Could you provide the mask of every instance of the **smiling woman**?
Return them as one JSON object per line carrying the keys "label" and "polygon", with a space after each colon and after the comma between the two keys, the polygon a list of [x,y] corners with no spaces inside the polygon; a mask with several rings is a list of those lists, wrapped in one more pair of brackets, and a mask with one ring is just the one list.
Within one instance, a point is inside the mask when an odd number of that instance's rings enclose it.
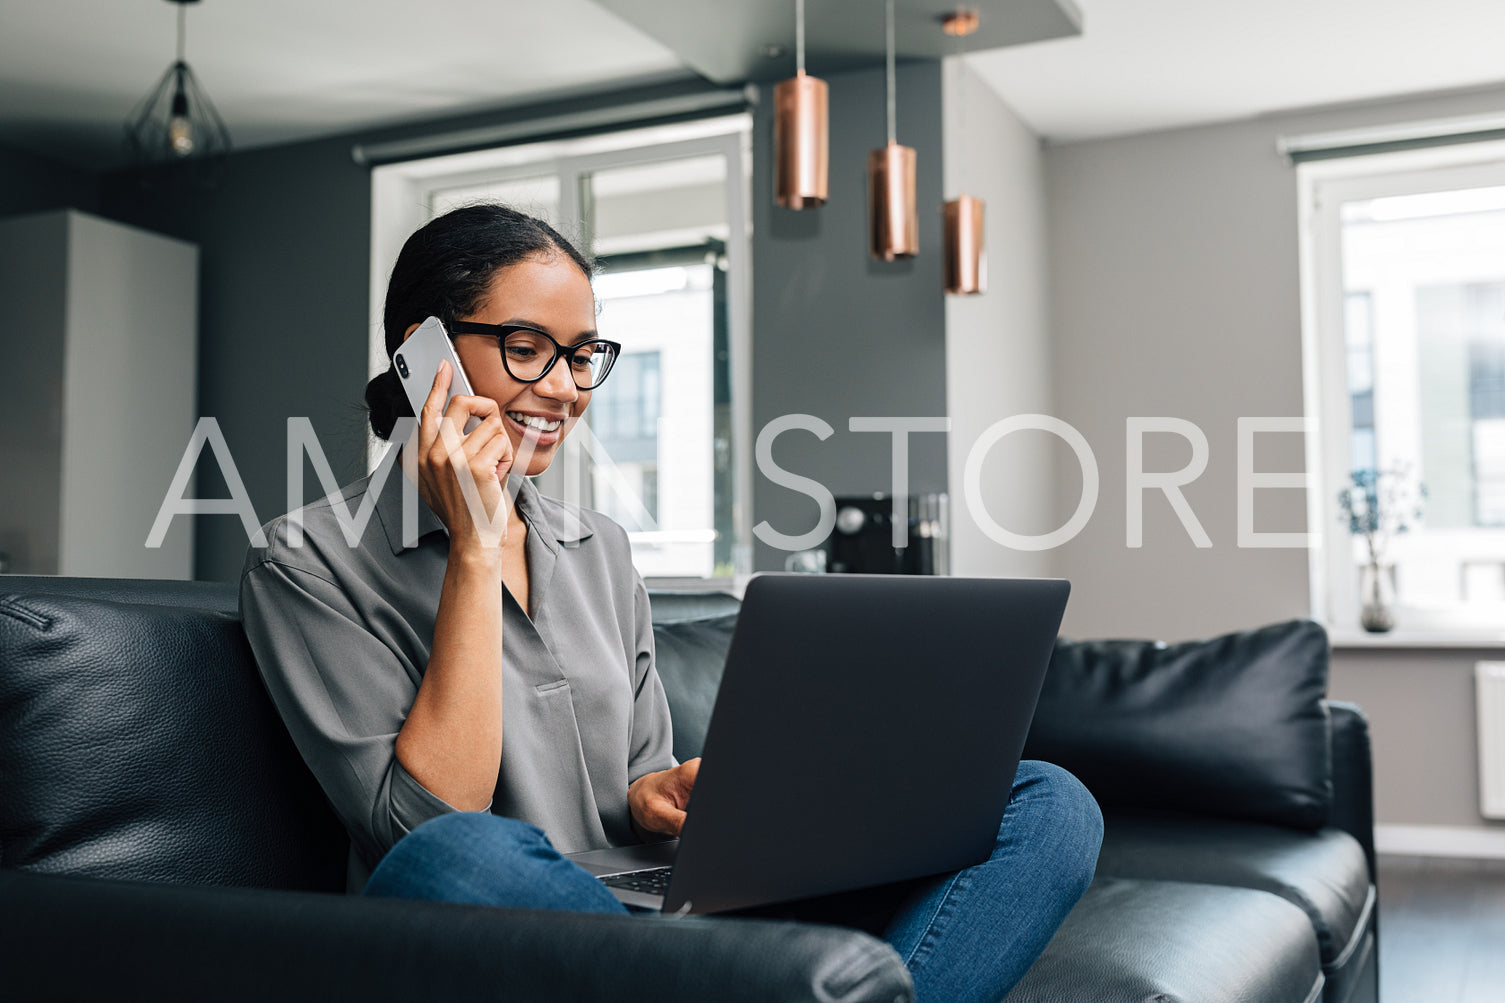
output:
{"label": "smiling woman", "polygon": [[[594,338],[595,304],[587,274],[573,261],[557,256],[529,258],[497,270],[485,296],[467,316],[472,319],[451,321],[456,351],[477,395],[495,401],[503,417],[503,425],[523,474],[534,476],[546,469],[569,428],[586,409],[593,389],[605,376],[617,345]],[[569,346],[568,350],[547,333],[551,329]],[[563,356],[568,364],[556,365]]]}
{"label": "smiling woman", "polygon": [[[352,835],[351,883],[359,887],[392,847],[426,820],[475,811],[507,831],[548,832],[552,845],[566,851],[622,845],[652,833],[676,835],[696,766],[674,761],[667,704],[653,664],[647,594],[632,565],[625,532],[606,517],[541,496],[528,478],[544,470],[608,373],[617,346],[596,336],[590,263],[547,224],[502,206],[478,203],[434,218],[407,240],[393,268],[383,317],[387,344],[392,353],[431,315],[447,323],[474,394],[457,394],[440,414],[453,374],[441,365],[415,423],[402,385],[391,370],[373,379],[366,390],[372,428],[383,439],[409,427],[400,475],[390,465],[299,512],[308,542],[294,546],[281,519],[267,526],[265,546],[252,549],[242,581],[242,613],[259,669],[302,754]],[[353,546],[342,534],[334,503],[373,505],[378,516]],[[402,479],[412,480],[419,498],[416,534],[406,532]]]}

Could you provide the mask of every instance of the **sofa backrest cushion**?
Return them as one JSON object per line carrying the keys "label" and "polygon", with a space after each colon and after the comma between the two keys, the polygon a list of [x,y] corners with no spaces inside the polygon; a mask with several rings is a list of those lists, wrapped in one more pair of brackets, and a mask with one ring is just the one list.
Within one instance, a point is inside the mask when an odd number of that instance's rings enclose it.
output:
{"label": "sofa backrest cushion", "polygon": [[63,595],[130,603],[198,608],[238,615],[238,587],[236,583],[174,580],[15,575],[0,576],[0,594],[30,595],[35,594]]}
{"label": "sofa backrest cushion", "polygon": [[219,610],[115,601],[34,591],[10,595],[0,582],[0,867],[137,880],[320,890],[343,890],[348,838],[300,758],[260,682],[238,619]]}
{"label": "sofa backrest cushion", "polygon": [[733,613],[706,618],[679,619],[654,622],[655,664],[669,701],[674,734],[674,755],[682,762],[700,755],[720,682],[737,615]]}
{"label": "sofa backrest cushion", "polygon": [[703,590],[697,591],[658,589],[649,589],[651,616],[655,624],[690,619],[700,619],[735,614],[740,610],[740,600],[730,593]]}
{"label": "sofa backrest cushion", "polygon": [[1315,829],[1328,822],[1333,796],[1328,714],[1322,700],[1326,688],[1329,650],[1325,631],[1312,621],[1297,620],[1200,641],[1171,644],[1149,641],[1057,641],[1024,755],[1061,765],[1081,779],[1105,809],[1184,811]]}

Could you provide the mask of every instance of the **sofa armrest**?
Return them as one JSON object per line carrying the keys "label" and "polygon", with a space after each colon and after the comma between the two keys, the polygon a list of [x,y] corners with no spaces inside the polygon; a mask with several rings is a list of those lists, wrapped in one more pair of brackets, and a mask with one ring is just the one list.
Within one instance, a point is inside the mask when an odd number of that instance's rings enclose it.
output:
{"label": "sofa armrest", "polygon": [[1362,846],[1368,863],[1371,881],[1377,879],[1374,837],[1373,773],[1368,721],[1360,706],[1347,702],[1327,700],[1325,704],[1330,714],[1330,736],[1333,786],[1333,801],[1330,825],[1351,834]]}
{"label": "sofa armrest", "polygon": [[633,997],[665,1001],[902,1001],[914,998],[908,973],[891,947],[858,931],[796,923],[701,917],[670,918],[528,911],[317,893],[108,881],[4,870],[0,872],[0,964],[8,993],[18,999],[215,1000],[352,999],[408,1003],[419,999],[612,1000]]}

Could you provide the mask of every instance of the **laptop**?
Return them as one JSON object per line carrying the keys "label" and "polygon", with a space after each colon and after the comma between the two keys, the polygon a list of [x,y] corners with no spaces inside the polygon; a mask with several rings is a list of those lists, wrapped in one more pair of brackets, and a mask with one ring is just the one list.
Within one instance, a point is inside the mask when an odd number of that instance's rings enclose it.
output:
{"label": "laptop", "polygon": [[931,576],[767,574],[748,582],[704,744],[702,761],[679,840],[566,855],[601,880],[628,906],[671,913],[713,913],[796,900],[956,870],[987,860],[993,848],[1069,593],[1069,582],[1050,579],[973,579]]}

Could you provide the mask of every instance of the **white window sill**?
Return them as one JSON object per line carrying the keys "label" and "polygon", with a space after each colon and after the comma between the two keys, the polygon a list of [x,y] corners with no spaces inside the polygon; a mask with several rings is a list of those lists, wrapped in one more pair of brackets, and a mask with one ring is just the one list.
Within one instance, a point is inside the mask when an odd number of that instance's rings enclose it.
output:
{"label": "white window sill", "polygon": [[1385,649],[1432,649],[1447,650],[1466,649],[1505,650],[1505,631],[1484,629],[1416,630],[1397,629],[1386,633],[1370,633],[1363,630],[1328,628],[1328,637],[1333,650]]}

